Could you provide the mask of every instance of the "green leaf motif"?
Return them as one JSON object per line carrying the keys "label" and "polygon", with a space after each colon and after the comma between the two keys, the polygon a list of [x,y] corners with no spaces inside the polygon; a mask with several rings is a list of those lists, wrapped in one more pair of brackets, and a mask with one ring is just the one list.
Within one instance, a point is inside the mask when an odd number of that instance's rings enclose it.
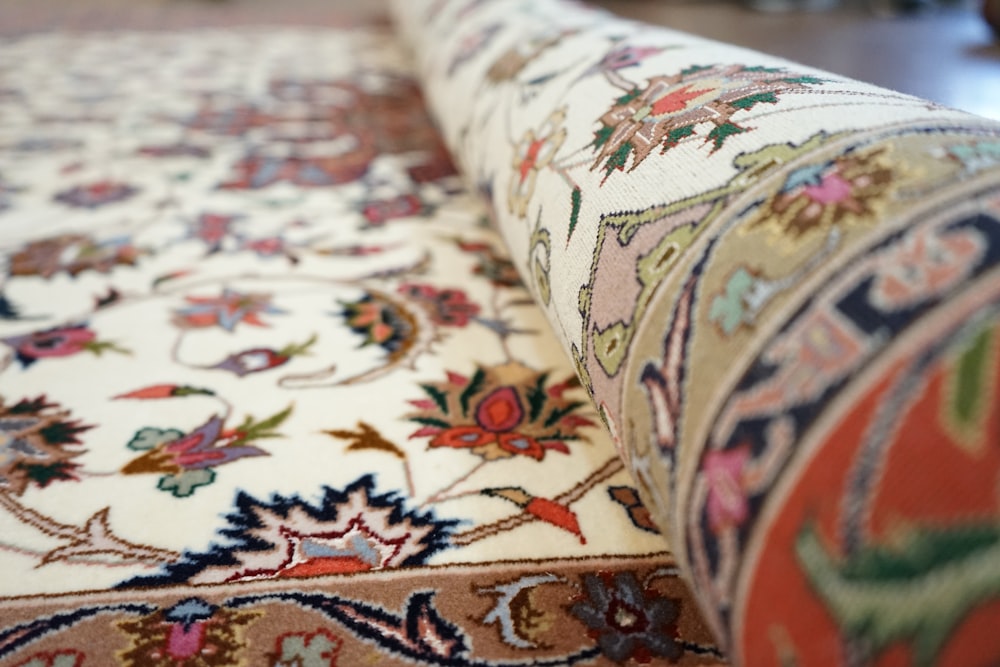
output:
{"label": "green leaf motif", "polygon": [[171,392],[171,397],[183,397],[195,395],[201,395],[214,396],[215,394],[212,390],[186,385],[175,387],[175,389]]}
{"label": "green leaf motif", "polygon": [[247,416],[241,424],[235,430],[241,434],[232,444],[245,444],[254,440],[282,437],[273,430],[281,425],[291,413],[294,406],[290,404],[286,409],[267,418],[260,422],[255,422],[251,416]]}
{"label": "green leaf motif", "polygon": [[595,138],[592,144],[593,148],[599,148],[606,143],[613,133],[615,128],[612,126],[605,125],[595,132]]}
{"label": "green leaf motif", "polygon": [[428,426],[436,427],[444,429],[449,429],[452,425],[448,422],[442,420],[429,417],[413,416],[408,418],[414,422]]}
{"label": "green leaf motif", "polygon": [[445,414],[449,413],[447,397],[445,393],[439,389],[431,385],[420,385],[423,390],[430,396],[441,411]]}
{"label": "green leaf motif", "polygon": [[844,633],[864,644],[874,657],[895,642],[908,641],[913,645],[915,663],[922,666],[931,665],[957,625],[977,606],[1000,596],[1000,526],[987,524],[914,528],[905,538],[889,547],[879,545],[867,546],[841,563],[829,555],[814,526],[807,526],[798,535],[796,545],[798,559],[808,579]]}
{"label": "green leaf motif", "polygon": [[627,104],[635,99],[641,95],[642,91],[639,87],[634,88],[624,95],[623,95],[616,99],[616,105],[622,105]]}
{"label": "green leaf motif", "polygon": [[743,67],[741,71],[747,73],[779,73],[783,71],[783,69],[779,67],[753,66],[746,66],[748,67]]}
{"label": "green leaf motif", "polygon": [[198,487],[210,484],[215,480],[215,472],[209,468],[186,470],[182,472],[161,477],[157,485],[160,490],[171,492],[175,497],[182,498],[191,496]]}
{"label": "green leaf motif", "polygon": [[708,317],[711,322],[716,323],[727,336],[732,335],[741,325],[753,323],[753,319],[746,310],[746,297],[752,291],[756,282],[754,277],[746,268],[741,266],[733,272],[726,284],[724,294],[716,294],[711,303]]}
{"label": "green leaf motif", "polygon": [[720,149],[729,137],[746,132],[745,129],[731,122],[727,122],[717,126],[709,133],[708,137],[714,144],[714,150]]}
{"label": "green leaf motif", "polygon": [[605,166],[606,176],[609,176],[615,170],[623,170],[633,149],[633,144],[629,141],[622,144],[613,154],[608,157]]}
{"label": "green leaf motif", "polygon": [[23,470],[29,479],[40,487],[45,488],[50,483],[54,481],[64,481],[77,479],[73,474],[74,466],[66,462],[58,462],[50,464],[26,464],[20,463],[15,466],[16,469]]}
{"label": "green leaf motif", "polygon": [[481,389],[485,380],[485,373],[481,368],[477,368],[468,385],[459,396],[463,416],[468,416],[469,402],[472,396]]}
{"label": "green leaf motif", "polygon": [[527,393],[527,397],[529,404],[529,417],[530,421],[536,421],[540,415],[547,399],[544,385],[547,380],[548,374],[544,373],[538,377],[535,385]]}
{"label": "green leaf motif", "polygon": [[673,148],[679,145],[680,141],[695,134],[695,129],[693,125],[687,125],[674,128],[670,130],[664,140],[663,145],[665,149]]}
{"label": "green leaf motif", "polygon": [[693,74],[699,73],[699,72],[711,69],[711,66],[699,65],[693,65],[681,71],[681,77],[687,77]]}
{"label": "green leaf motif", "polygon": [[988,379],[988,371],[991,367],[987,362],[993,337],[990,329],[984,329],[974,339],[969,347],[962,352],[958,360],[955,381],[955,390],[952,401],[953,414],[963,426],[971,426],[985,406],[982,400],[985,394],[985,385]]}
{"label": "green leaf motif", "polygon": [[585,404],[576,401],[571,402],[561,409],[553,409],[544,422],[544,427],[551,427],[564,417],[568,415],[578,408]]}
{"label": "green leaf motif", "polygon": [[826,83],[826,80],[817,77],[805,75],[807,76],[791,77],[783,79],[781,80],[787,83],[816,85]]}
{"label": "green leaf motif", "polygon": [[729,106],[742,110],[749,110],[758,104],[763,103],[776,104],[778,101],[777,94],[773,91],[754,94],[735,100]]}
{"label": "green leaf motif", "polygon": [[322,633],[318,633],[312,636],[299,634],[283,637],[279,661],[275,663],[274,667],[328,667],[333,664],[340,647],[335,639]]}
{"label": "green leaf motif", "polygon": [[572,238],[573,234],[578,222],[582,201],[582,193],[580,187],[574,187],[571,193],[571,212],[568,231],[567,241]]}
{"label": "green leaf motif", "polygon": [[144,427],[135,433],[132,439],[127,445],[128,448],[137,451],[144,451],[153,449],[158,445],[176,440],[184,436],[182,431],[175,429],[162,429],[150,427]]}
{"label": "green leaf motif", "polygon": [[313,333],[308,340],[302,343],[292,343],[282,348],[278,351],[278,355],[288,356],[288,357],[304,355],[307,354],[312,345],[317,341],[317,334]]}

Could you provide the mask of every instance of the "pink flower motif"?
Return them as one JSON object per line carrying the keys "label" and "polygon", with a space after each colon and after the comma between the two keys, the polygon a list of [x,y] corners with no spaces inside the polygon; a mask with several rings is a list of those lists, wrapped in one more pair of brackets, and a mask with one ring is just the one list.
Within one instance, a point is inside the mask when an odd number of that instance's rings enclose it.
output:
{"label": "pink flower motif", "polygon": [[750,459],[750,448],[744,445],[734,449],[723,451],[711,451],[705,455],[702,472],[708,486],[707,510],[710,524],[713,532],[718,533],[728,528],[739,526],[749,517],[749,505],[744,486],[744,470]]}
{"label": "pink flower motif", "polygon": [[48,358],[67,357],[86,351],[99,355],[108,350],[124,353],[128,352],[113,343],[98,341],[95,332],[84,324],[47,329],[24,335],[4,338],[0,340],[13,348],[17,359],[25,369],[39,359]]}
{"label": "pink flower motif", "polygon": [[831,205],[847,201],[852,198],[853,190],[852,184],[836,173],[823,175],[820,185],[808,185],[804,187],[804,194],[810,199],[824,205]]}

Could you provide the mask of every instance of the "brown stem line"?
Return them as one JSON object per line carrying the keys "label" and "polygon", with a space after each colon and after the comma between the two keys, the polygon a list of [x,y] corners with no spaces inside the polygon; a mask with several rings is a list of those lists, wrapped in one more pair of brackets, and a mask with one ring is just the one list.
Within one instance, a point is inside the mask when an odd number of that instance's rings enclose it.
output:
{"label": "brown stem line", "polygon": [[80,533],[80,529],[70,525],[59,523],[48,517],[34,510],[23,506],[7,493],[0,492],[0,505],[21,522],[32,527],[49,536],[70,540],[76,539]]}
{"label": "brown stem line", "polygon": [[[177,552],[150,546],[133,543],[123,539],[114,534],[107,523],[107,509],[97,512],[83,528],[60,523],[41,513],[22,505],[7,493],[0,493],[0,506],[8,511],[19,521],[38,530],[44,534],[68,541],[69,545],[57,548],[46,555],[43,559],[43,563],[55,554],[66,554],[57,560],[93,563],[88,557],[104,554],[116,554],[136,563],[144,564],[151,561],[155,564],[177,560],[182,556]],[[94,534],[95,522],[99,532]]]}
{"label": "brown stem line", "polygon": [[[529,522],[537,520],[535,516],[525,511],[507,518],[452,535],[450,542],[457,546],[465,546],[499,533],[507,531]],[[569,490],[555,497],[556,501],[564,505],[568,505],[580,499],[596,486],[624,469],[624,462],[616,455],[607,461],[604,465]]]}
{"label": "brown stem line", "polygon": [[447,494],[457,486],[468,479],[482,468],[487,463],[487,459],[483,459],[468,471],[443,488],[439,490],[424,501],[423,506],[431,505],[446,499]]}

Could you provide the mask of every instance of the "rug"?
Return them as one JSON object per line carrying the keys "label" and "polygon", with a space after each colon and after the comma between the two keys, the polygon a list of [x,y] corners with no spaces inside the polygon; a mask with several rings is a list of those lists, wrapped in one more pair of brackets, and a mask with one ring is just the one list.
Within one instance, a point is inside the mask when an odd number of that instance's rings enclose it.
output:
{"label": "rug", "polygon": [[998,428],[996,416],[1000,137],[996,125],[904,95],[556,0],[408,0],[395,3],[393,28],[380,24],[23,35],[0,40],[0,217],[2,221],[0,464],[0,665],[195,665],[954,664],[987,664],[999,656]]}

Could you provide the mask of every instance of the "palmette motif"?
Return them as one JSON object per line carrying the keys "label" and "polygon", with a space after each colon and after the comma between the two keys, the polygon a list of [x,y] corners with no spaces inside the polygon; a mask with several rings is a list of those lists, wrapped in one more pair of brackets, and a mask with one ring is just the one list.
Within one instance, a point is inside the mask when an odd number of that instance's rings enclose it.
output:
{"label": "palmette motif", "polygon": [[715,664],[722,659],[658,535],[636,522],[643,505],[620,491],[630,483],[587,398],[478,202],[463,189],[393,34],[361,25],[354,30],[261,30],[156,34],[42,35],[0,43],[0,62],[30,63],[0,73],[0,222],[3,226],[0,316],[0,664],[37,667],[100,665],[303,665],[414,664],[470,666],[646,663]]}
{"label": "palmette motif", "polygon": [[572,2],[397,1],[394,10],[416,52],[429,103],[468,178],[493,201],[493,215],[511,253],[574,362],[717,635],[734,661],[745,664],[991,664],[1000,659],[996,633],[1000,601],[996,526],[1000,465],[988,443],[997,439],[995,310],[1000,212],[1000,130],[994,123],[760,54],[621,20]]}

